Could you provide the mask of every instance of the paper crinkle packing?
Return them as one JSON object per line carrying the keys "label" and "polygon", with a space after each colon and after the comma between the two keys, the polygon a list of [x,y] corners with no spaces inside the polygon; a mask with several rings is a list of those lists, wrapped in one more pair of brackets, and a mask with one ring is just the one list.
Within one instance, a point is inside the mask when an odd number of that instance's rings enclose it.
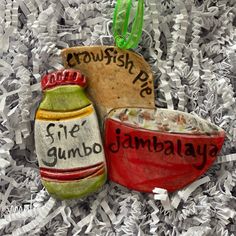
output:
{"label": "paper crinkle packing", "polygon": [[190,236],[229,235],[236,235],[236,81],[236,2],[232,0],[159,0],[145,1],[145,12],[142,39],[135,51],[143,56],[150,65],[154,74],[156,106],[188,112],[199,116],[217,125],[226,131],[226,139],[222,151],[216,162],[205,175],[184,189],[171,194],[164,189],[155,188],[153,194],[139,193],[109,182],[96,194],[80,200],[60,201],[50,197],[41,184],[33,136],[34,118],[37,107],[42,97],[40,82],[42,74],[63,68],[60,53],[63,48],[81,45],[114,45],[112,33],[112,16],[116,1],[110,0],[60,0],[56,1],[22,0],[0,0],[0,133],[0,208],[1,212],[0,225],[0,235],[154,235],[175,235]]}

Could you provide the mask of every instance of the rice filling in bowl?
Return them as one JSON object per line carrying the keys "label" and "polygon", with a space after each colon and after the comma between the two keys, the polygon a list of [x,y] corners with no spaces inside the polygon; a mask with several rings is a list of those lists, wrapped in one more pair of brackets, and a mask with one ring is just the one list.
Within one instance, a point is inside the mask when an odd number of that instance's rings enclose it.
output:
{"label": "rice filling in bowl", "polygon": [[197,135],[206,134],[210,135],[222,131],[220,128],[213,124],[204,120],[199,117],[186,113],[180,111],[163,109],[158,108],[154,110],[152,109],[138,108],[117,108],[119,109],[114,109],[109,113],[108,118],[118,121],[122,122],[127,125],[133,126],[138,128],[142,128],[161,132],[178,133],[193,134]]}

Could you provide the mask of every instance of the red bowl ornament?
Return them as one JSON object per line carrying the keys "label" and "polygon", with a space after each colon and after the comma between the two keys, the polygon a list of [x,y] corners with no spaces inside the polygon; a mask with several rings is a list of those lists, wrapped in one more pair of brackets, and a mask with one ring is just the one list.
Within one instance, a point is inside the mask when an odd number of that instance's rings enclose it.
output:
{"label": "red bowl ornament", "polygon": [[184,112],[161,109],[123,108],[114,109],[110,112],[105,121],[105,147],[109,176],[110,180],[134,190],[145,192],[151,192],[156,187],[163,188],[171,192],[175,191],[184,187],[197,179],[206,172],[216,159],[217,155],[220,151],[224,141],[225,134],[223,129],[200,118]]}

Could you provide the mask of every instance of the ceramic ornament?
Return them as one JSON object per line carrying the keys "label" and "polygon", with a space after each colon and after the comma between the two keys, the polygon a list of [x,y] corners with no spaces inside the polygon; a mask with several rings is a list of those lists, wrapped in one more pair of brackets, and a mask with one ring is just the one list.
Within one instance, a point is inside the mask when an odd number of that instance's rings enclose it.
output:
{"label": "ceramic ornament", "polygon": [[105,122],[105,147],[109,173],[109,178],[113,181],[132,189],[144,192],[151,192],[156,187],[163,188],[171,192],[180,189],[194,181],[207,171],[216,159],[217,155],[220,151],[224,141],[225,134],[222,129],[200,118],[184,112],[161,109],[125,108],[119,108],[110,112]]}
{"label": "ceramic ornament", "polygon": [[62,51],[62,56],[65,67],[81,70],[88,78],[88,92],[90,97],[94,101],[105,129],[104,133],[105,153],[108,166],[108,175],[110,180],[134,190],[145,192],[152,192],[156,187],[165,189],[172,192],[182,188],[195,180],[205,173],[213,163],[223,144],[225,135],[222,129],[198,117],[182,112],[163,109],[155,109],[153,78],[151,70],[147,62],[140,56],[128,49],[136,47],[141,37],[143,20],[144,0],[139,0],[135,17],[130,33],[128,33],[128,18],[132,1],[124,1],[118,0],[114,14],[113,25],[114,36],[117,47],[111,46],[96,46],[67,48]]}
{"label": "ceramic ornament", "polygon": [[145,108],[155,108],[154,99],[153,76],[150,67],[146,61],[138,54],[128,50],[124,50],[113,46],[93,46],[85,47],[81,47],[67,48],[62,51],[62,57],[65,68],[72,68],[80,70],[85,75],[89,78],[87,91],[89,95],[94,102],[102,120],[106,114],[113,108],[118,106],[123,107],[131,107],[129,106],[137,107],[141,106]]}
{"label": "ceramic ornament", "polygon": [[47,74],[42,79],[41,83],[44,95],[36,114],[35,125],[35,138],[36,152],[40,168],[40,172],[43,184],[51,195],[57,198],[63,199],[76,198],[82,197],[98,190],[106,182],[106,166],[103,147],[101,138],[96,114],[92,104],[84,92],[86,84],[86,79],[79,71],[73,70],[63,70]]}

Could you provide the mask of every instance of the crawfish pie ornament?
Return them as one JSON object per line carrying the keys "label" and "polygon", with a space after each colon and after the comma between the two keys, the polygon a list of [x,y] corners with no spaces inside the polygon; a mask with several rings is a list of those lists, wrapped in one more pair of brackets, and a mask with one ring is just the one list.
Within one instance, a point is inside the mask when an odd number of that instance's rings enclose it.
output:
{"label": "crawfish pie ornament", "polygon": [[96,114],[91,102],[84,93],[84,88],[86,84],[86,79],[79,71],[71,70],[63,70],[48,74],[43,77],[41,82],[44,94],[43,100],[41,102],[36,114],[35,125],[35,136],[36,152],[38,159],[42,181],[48,192],[57,198],[64,199],[83,197],[97,190],[103,185],[106,180],[106,166],[102,142]]}
{"label": "crawfish pie ornament", "polygon": [[155,107],[154,100],[153,75],[150,66],[144,59],[144,58],[136,53],[129,50],[123,50],[113,46],[82,46],[80,47],[67,48],[62,51],[62,57],[65,68],[71,68],[80,70],[88,78],[88,88],[87,90],[88,94],[94,102],[97,109],[102,120],[107,113],[112,109],[118,107],[136,107],[153,108]]}

